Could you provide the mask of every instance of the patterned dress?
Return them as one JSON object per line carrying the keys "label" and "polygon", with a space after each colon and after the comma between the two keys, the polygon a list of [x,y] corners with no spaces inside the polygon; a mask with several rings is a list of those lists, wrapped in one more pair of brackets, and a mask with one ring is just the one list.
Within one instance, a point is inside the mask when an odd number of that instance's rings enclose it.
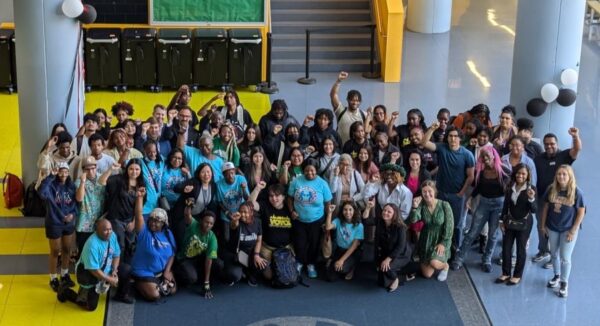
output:
{"label": "patterned dress", "polygon": [[[418,246],[418,252],[421,262],[426,263],[434,259],[445,262],[450,258],[452,237],[453,235],[454,221],[451,207],[447,201],[438,200],[433,212],[431,213],[424,202],[416,209],[412,210],[409,218],[411,223],[422,220],[425,225],[420,234]],[[440,243],[444,245],[445,249],[444,255],[440,256],[437,255],[436,246]]]}

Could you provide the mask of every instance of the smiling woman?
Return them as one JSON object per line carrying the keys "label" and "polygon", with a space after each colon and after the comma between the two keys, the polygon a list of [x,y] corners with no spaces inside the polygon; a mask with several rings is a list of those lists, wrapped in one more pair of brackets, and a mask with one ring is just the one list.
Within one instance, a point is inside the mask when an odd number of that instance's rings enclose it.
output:
{"label": "smiling woman", "polygon": [[307,266],[307,270],[309,278],[316,278],[317,274],[315,266],[319,253],[319,241],[321,233],[321,227],[324,220],[325,210],[329,205],[333,197],[331,191],[327,182],[317,175],[317,161],[311,158],[304,160],[302,165],[303,175],[295,178],[291,183],[288,190],[288,196],[287,204],[293,219],[292,224],[292,228],[295,252],[298,263],[298,270],[301,271],[305,263]]}

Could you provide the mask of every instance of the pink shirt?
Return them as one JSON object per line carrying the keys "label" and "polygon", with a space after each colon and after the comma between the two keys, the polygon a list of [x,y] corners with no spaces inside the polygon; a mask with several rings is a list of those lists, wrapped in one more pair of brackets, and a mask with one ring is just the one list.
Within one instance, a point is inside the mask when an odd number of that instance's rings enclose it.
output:
{"label": "pink shirt", "polygon": [[406,181],[406,185],[413,194],[414,195],[415,195],[418,189],[419,185],[418,182],[419,184],[418,176],[413,176],[409,175]]}

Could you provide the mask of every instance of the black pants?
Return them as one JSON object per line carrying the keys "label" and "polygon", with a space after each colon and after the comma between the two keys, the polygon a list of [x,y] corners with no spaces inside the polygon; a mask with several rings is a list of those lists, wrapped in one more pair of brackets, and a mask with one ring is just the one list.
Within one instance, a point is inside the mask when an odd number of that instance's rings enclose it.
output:
{"label": "black pants", "polygon": [[233,282],[235,283],[239,282],[244,274],[248,277],[253,277],[255,280],[259,271],[255,266],[254,261],[254,257],[253,253],[250,253],[248,259],[248,267],[244,266],[237,261],[237,254],[231,252],[227,250],[223,250],[221,255],[223,262],[223,271],[221,276],[224,283],[228,284]]}
{"label": "black pants", "polygon": [[341,271],[336,271],[335,267],[335,263],[346,253],[347,249],[337,247],[331,258],[331,260],[326,270],[326,277],[328,281],[336,281],[340,274],[345,275],[353,271],[360,260],[361,255],[361,251],[360,247],[358,248],[345,260]]}
{"label": "black pants", "polygon": [[[526,245],[530,235],[531,229],[531,222],[526,229],[522,231],[518,231],[506,229],[503,239],[502,248],[503,248],[502,255],[502,275],[512,276],[516,278],[521,278],[523,273],[527,256],[526,251]],[[511,273],[512,265],[512,251],[515,240],[516,240],[516,248],[517,250],[516,263],[513,274]]]}
{"label": "black pants", "polygon": [[[390,269],[386,272],[381,271],[380,268],[382,260],[377,260],[378,276],[378,284],[383,287],[387,288],[398,278],[403,274],[408,273],[404,270],[410,262],[410,258],[406,257],[407,258],[397,258],[393,259],[390,263]],[[400,279],[400,284],[403,284],[403,279]]]}
{"label": "black pants", "polygon": [[94,287],[87,289],[80,287],[77,293],[73,290],[64,286],[59,289],[59,296],[62,296],[64,299],[74,303],[89,311],[94,311],[97,307],[100,295],[96,292]]}
{"label": "black pants", "polygon": [[[176,279],[178,283],[185,286],[197,283],[199,279],[204,279],[204,273],[206,258],[205,254],[192,258],[186,258],[177,262],[174,271]],[[214,279],[219,273],[222,267],[217,259],[213,259],[211,267],[211,279]]]}
{"label": "black pants", "polygon": [[81,253],[85,244],[85,243],[89,237],[94,233],[92,232],[76,232],[76,243],[78,250],[79,255],[81,255]]}
{"label": "black pants", "polygon": [[126,222],[119,220],[111,220],[113,231],[116,235],[121,251],[121,263],[130,263],[135,249],[135,233],[127,231],[127,226],[128,222]]}
{"label": "black pants", "polygon": [[316,221],[309,223],[301,222],[297,220],[292,221],[292,231],[294,247],[297,261],[302,264],[315,264],[319,256],[320,240],[322,231],[323,217],[322,217]]}

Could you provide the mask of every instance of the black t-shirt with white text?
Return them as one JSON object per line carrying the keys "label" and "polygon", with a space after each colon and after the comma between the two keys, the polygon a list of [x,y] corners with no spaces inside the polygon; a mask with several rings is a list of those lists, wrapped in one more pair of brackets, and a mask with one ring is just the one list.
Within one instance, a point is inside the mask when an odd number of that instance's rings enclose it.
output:
{"label": "black t-shirt with white text", "polygon": [[238,244],[238,238],[239,240],[239,249],[252,256],[258,237],[262,235],[262,231],[261,222],[255,218],[251,224],[247,224],[240,221],[239,224],[238,229],[235,230],[231,230],[231,235],[229,243],[229,247],[232,251],[236,251]]}
{"label": "black t-shirt with white text", "polygon": [[290,213],[285,204],[282,209],[276,209],[268,202],[265,201],[260,203],[260,210],[259,215],[262,222],[262,227],[264,231],[263,242],[270,246],[277,248],[285,247],[287,245],[291,243],[291,230],[292,226]]}

